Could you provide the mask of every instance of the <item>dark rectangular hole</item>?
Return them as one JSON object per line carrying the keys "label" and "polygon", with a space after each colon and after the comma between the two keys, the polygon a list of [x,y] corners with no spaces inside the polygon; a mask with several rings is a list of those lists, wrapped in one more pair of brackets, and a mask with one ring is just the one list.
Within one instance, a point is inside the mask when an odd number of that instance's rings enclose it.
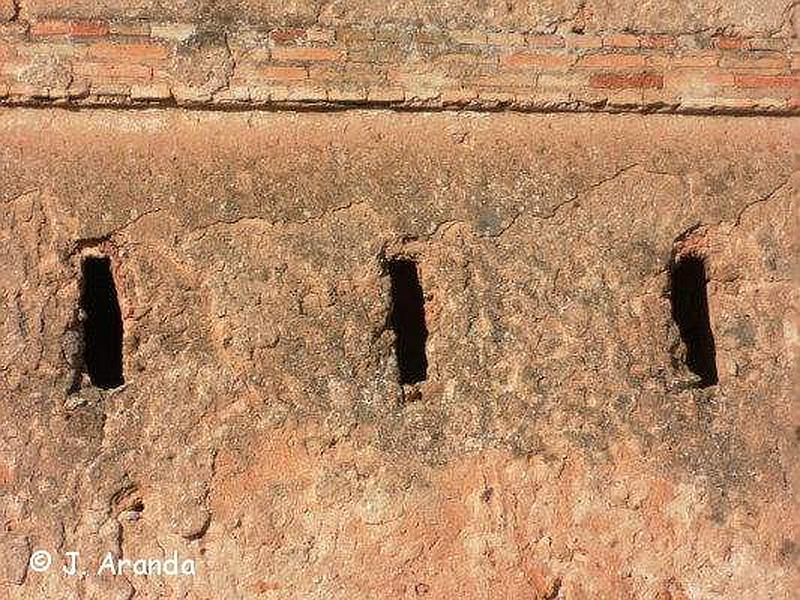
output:
{"label": "dark rectangular hole", "polygon": [[414,384],[425,380],[427,375],[427,362],[425,348],[428,333],[425,322],[424,300],[416,263],[412,260],[398,259],[390,261],[388,266],[391,282],[391,322],[395,335],[395,346],[401,384]]}
{"label": "dark rectangular hole", "polygon": [[686,362],[688,369],[700,378],[700,387],[709,387],[718,383],[718,378],[714,337],[711,329],[708,304],[706,271],[704,259],[697,256],[687,255],[674,260],[671,266],[671,294],[672,316],[679,328],[680,334],[686,348]]}
{"label": "dark rectangular hole", "polygon": [[110,259],[106,257],[86,257],[82,263],[82,283],[80,305],[85,315],[83,326],[84,348],[84,364],[93,385],[105,389],[116,388],[124,383],[122,368],[122,346],[123,330],[122,317],[111,269]]}

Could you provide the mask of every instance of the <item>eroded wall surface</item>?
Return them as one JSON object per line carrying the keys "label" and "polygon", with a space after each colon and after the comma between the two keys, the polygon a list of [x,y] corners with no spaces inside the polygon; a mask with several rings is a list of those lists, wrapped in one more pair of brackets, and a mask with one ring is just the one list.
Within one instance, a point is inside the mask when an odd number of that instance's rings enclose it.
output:
{"label": "eroded wall surface", "polygon": [[[793,119],[610,115],[414,114],[377,111],[324,114],[5,110],[0,113],[0,246],[5,268],[0,276],[0,517],[0,594],[9,598],[789,598],[798,587],[798,459],[797,355],[798,127]],[[123,389],[73,388],[80,343],[76,322],[82,257],[110,256],[123,316]],[[670,310],[669,265],[676,241],[687,237],[705,261],[719,385],[698,389]],[[417,260],[429,332],[427,380],[412,393],[398,384],[386,259],[408,257]],[[97,561],[107,552],[130,558],[177,554],[197,560],[197,577],[95,576]],[[84,578],[33,572],[27,562],[35,549],[80,552],[88,573]]]}

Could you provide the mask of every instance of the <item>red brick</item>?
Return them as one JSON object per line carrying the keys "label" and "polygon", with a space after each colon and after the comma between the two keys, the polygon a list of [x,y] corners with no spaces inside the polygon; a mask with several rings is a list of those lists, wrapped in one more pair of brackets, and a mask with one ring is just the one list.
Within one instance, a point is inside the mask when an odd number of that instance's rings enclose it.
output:
{"label": "red brick", "polygon": [[640,68],[645,66],[646,60],[645,55],[635,54],[605,53],[593,54],[587,55],[581,58],[578,63],[578,67],[603,68]]}
{"label": "red brick", "polygon": [[648,73],[638,73],[634,74],[626,73],[605,73],[592,75],[590,79],[590,87],[598,89],[662,89],[664,81],[662,74]]}
{"label": "red brick", "polygon": [[144,63],[155,61],[164,60],[169,56],[169,49],[165,46],[153,43],[123,43],[99,42],[89,46],[87,55],[91,58],[97,60],[103,60],[123,62]]}
{"label": "red brick", "polygon": [[344,59],[346,54],[344,50],[335,48],[319,47],[278,47],[273,50],[272,55],[274,60],[281,61],[335,61]]}
{"label": "red brick", "polygon": [[549,69],[554,69],[568,67],[572,65],[575,59],[572,55],[566,54],[535,53],[520,52],[501,57],[501,66],[509,68],[526,68],[535,67]]}
{"label": "red brick", "polygon": [[43,21],[31,25],[30,31],[32,36],[51,36],[68,35],[76,37],[95,37],[104,36],[109,33],[109,28],[107,24],[102,22],[88,21]]}
{"label": "red brick", "polygon": [[736,87],[749,89],[752,88],[800,88],[800,75],[735,75],[735,82]]}
{"label": "red brick", "polygon": [[744,38],[734,37],[720,36],[713,39],[715,47],[722,49],[742,49],[747,47],[748,40]]}

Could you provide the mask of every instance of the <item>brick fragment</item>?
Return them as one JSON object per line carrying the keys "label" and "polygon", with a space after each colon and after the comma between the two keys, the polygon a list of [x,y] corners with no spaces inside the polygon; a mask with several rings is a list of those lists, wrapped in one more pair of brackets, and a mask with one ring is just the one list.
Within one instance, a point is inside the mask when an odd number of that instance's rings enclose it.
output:
{"label": "brick fragment", "polygon": [[602,37],[594,35],[574,34],[564,36],[565,45],[570,48],[598,48],[602,47]]}
{"label": "brick fragment", "polygon": [[152,83],[154,84],[142,85],[132,85],[130,89],[130,95],[132,100],[163,100],[170,99],[172,96],[171,90],[168,84],[162,83]]}
{"label": "brick fragment", "polygon": [[308,71],[303,67],[270,65],[264,66],[250,66],[237,68],[233,77],[249,80],[280,81],[301,81],[308,78]]}
{"label": "brick fragment", "polygon": [[718,64],[720,57],[719,52],[707,51],[698,51],[694,52],[689,52],[672,55],[663,54],[647,56],[646,61],[647,65],[651,67],[672,69],[683,68],[694,68],[713,67]]}
{"label": "brick fragment", "polygon": [[142,65],[114,63],[80,62],[73,65],[73,71],[76,75],[85,76],[91,79],[116,79],[135,80],[143,83],[149,81],[153,72],[150,67]]}
{"label": "brick fragment", "polygon": [[487,43],[487,36],[486,32],[478,30],[456,30],[449,33],[452,41],[457,44],[474,45],[482,45]]}
{"label": "brick fragment", "polygon": [[273,49],[272,56],[274,60],[282,62],[299,61],[336,61],[345,59],[346,53],[343,49],[326,47],[278,47]]}
{"label": "brick fragment", "polygon": [[750,50],[777,51],[784,51],[786,48],[786,40],[782,38],[752,38],[748,40],[747,46]]}
{"label": "brick fragment", "polygon": [[576,65],[579,67],[615,69],[620,68],[640,68],[645,66],[646,62],[646,56],[639,54],[607,53],[599,53],[597,54],[591,54],[581,57]]}
{"label": "brick fragment", "polygon": [[526,44],[531,47],[542,48],[557,48],[565,46],[565,41],[563,37],[559,35],[528,34],[525,38]]}
{"label": "brick fragment", "polygon": [[197,28],[195,24],[189,23],[154,23],[150,25],[150,33],[151,37],[176,41],[183,41],[189,39],[197,33]]}
{"label": "brick fragment", "polygon": [[564,53],[542,53],[518,52],[503,56],[500,61],[500,66],[508,68],[525,68],[536,67],[546,69],[556,69],[569,67],[574,63],[574,56]]}
{"label": "brick fragment", "polygon": [[31,35],[35,37],[62,36],[66,35],[74,37],[100,37],[109,34],[109,27],[107,23],[96,21],[43,21],[41,22],[33,23],[30,28]]}
{"label": "brick fragment", "polygon": [[638,36],[629,34],[614,34],[603,37],[602,44],[604,47],[621,48],[635,48],[639,47],[639,40]]}
{"label": "brick fragment", "polygon": [[293,28],[291,29],[278,29],[272,30],[269,34],[269,38],[272,43],[279,45],[288,45],[303,41],[306,39],[306,29]]}
{"label": "brick fragment", "polygon": [[598,89],[663,89],[664,81],[663,75],[655,73],[602,73],[591,75],[589,83],[590,87]]}
{"label": "brick fragment", "polygon": [[666,35],[651,35],[649,36],[643,36],[639,37],[639,43],[640,47],[649,49],[662,48],[675,48],[677,45],[677,37]]}
{"label": "brick fragment", "polygon": [[92,59],[96,60],[138,63],[146,63],[164,60],[169,56],[169,49],[165,46],[155,43],[149,43],[145,42],[139,43],[99,42],[90,45],[87,51],[87,56]]}
{"label": "brick fragment", "polygon": [[151,28],[149,22],[111,22],[109,25],[109,33],[112,35],[139,37],[147,37],[151,35]]}
{"label": "brick fragment", "polygon": [[368,101],[380,103],[396,103],[405,101],[405,92],[402,88],[394,86],[383,86],[379,87],[368,89],[367,94]]}
{"label": "brick fragment", "polygon": [[336,33],[334,29],[313,28],[306,30],[306,40],[311,43],[328,44],[333,44],[336,40]]}
{"label": "brick fragment", "polygon": [[736,87],[747,89],[760,88],[773,88],[800,89],[800,74],[792,75],[736,75],[734,79]]}
{"label": "brick fragment", "polygon": [[735,52],[733,53],[724,53],[720,60],[720,67],[736,69],[746,69],[761,70],[766,69],[785,70],[789,65],[789,60],[785,54],[777,52]]}
{"label": "brick fragment", "polygon": [[506,46],[504,47],[525,46],[525,37],[522,33],[509,32],[487,32],[487,42],[489,45]]}
{"label": "brick fragment", "polygon": [[370,29],[352,28],[341,28],[336,31],[335,37],[346,45],[355,44],[363,42],[373,41],[375,37],[374,31]]}
{"label": "brick fragment", "polygon": [[740,37],[718,36],[713,39],[714,47],[721,49],[743,49],[747,48],[748,40]]}

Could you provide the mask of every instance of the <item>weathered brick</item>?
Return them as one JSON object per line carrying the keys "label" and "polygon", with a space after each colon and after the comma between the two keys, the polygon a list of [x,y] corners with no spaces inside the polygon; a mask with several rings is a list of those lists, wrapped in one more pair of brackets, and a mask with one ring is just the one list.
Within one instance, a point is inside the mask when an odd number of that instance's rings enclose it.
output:
{"label": "weathered brick", "polygon": [[495,104],[511,104],[516,102],[517,97],[514,92],[499,90],[481,90],[479,93],[480,100]]}
{"label": "weathered brick", "polygon": [[277,29],[270,31],[269,38],[272,43],[279,45],[284,45],[293,44],[306,40],[306,29],[293,28],[291,29]]}
{"label": "weathered brick", "polygon": [[133,100],[163,100],[171,98],[172,94],[169,85],[162,83],[152,83],[154,84],[140,85],[131,85],[130,90],[130,95]]}
{"label": "weathered brick", "polygon": [[64,35],[68,35],[74,37],[98,37],[107,35],[109,32],[109,27],[105,22],[93,21],[43,21],[41,22],[33,23],[30,28],[30,32],[32,36],[40,37]]}
{"label": "weathered brick", "polygon": [[345,50],[339,48],[321,47],[275,47],[272,52],[272,56],[275,61],[288,62],[295,61],[299,62],[306,61],[334,61],[343,60],[346,55]]}
{"label": "weathered brick", "polygon": [[391,103],[403,102],[405,99],[405,92],[401,87],[393,86],[383,86],[381,87],[372,88],[367,90],[367,99],[372,102]]}
{"label": "weathered brick", "polygon": [[140,37],[147,37],[151,35],[151,30],[150,23],[137,21],[135,22],[113,22],[109,23],[109,34],[114,35]]}
{"label": "weathered brick", "polygon": [[523,34],[514,32],[487,32],[487,43],[490,45],[494,45],[507,47],[524,46],[525,44],[525,37]]}
{"label": "weathered brick", "polygon": [[18,41],[22,41],[28,37],[28,27],[27,23],[17,21],[6,23],[0,22],[0,39]]}
{"label": "weathered brick", "polygon": [[589,84],[592,88],[607,89],[659,89],[663,87],[664,83],[663,75],[655,73],[602,73],[591,75]]}
{"label": "weathered brick", "polygon": [[332,102],[363,102],[367,100],[367,87],[347,86],[334,86],[326,88],[327,99]]}
{"label": "weathered brick", "polygon": [[674,36],[664,35],[651,35],[647,36],[639,36],[639,45],[643,48],[673,48],[677,46],[677,40]]}
{"label": "weathered brick", "polygon": [[681,99],[690,98],[717,97],[725,90],[733,86],[734,79],[732,74],[719,70],[698,69],[694,70],[685,70],[673,71],[665,73],[664,88],[669,97]]}
{"label": "weathered brick", "polygon": [[262,66],[241,66],[237,68],[234,74],[234,78],[239,79],[272,81],[276,80],[283,81],[300,81],[308,79],[308,71],[303,67],[270,65]]}
{"label": "weathered brick", "polygon": [[332,29],[314,28],[306,30],[306,40],[311,43],[320,44],[332,44],[336,42],[336,31]]}
{"label": "weathered brick", "polygon": [[92,59],[96,60],[141,63],[146,63],[164,60],[169,56],[170,50],[168,47],[155,43],[149,43],[145,42],[139,43],[99,42],[90,45],[87,51],[87,56]]}
{"label": "weathered brick", "polygon": [[620,68],[640,68],[645,66],[646,62],[646,57],[641,54],[619,53],[598,53],[584,56],[580,58],[577,64],[578,67],[615,69]]}
{"label": "weathered brick", "polygon": [[752,88],[785,88],[796,89],[800,88],[800,74],[792,75],[735,75],[735,82],[736,87],[749,89]]}
{"label": "weathered brick", "polygon": [[747,47],[751,50],[778,51],[782,51],[786,49],[786,40],[782,38],[752,38],[748,40]]}
{"label": "weathered brick", "polygon": [[197,32],[197,28],[195,24],[191,23],[154,23],[150,25],[150,33],[151,37],[176,41],[181,41],[186,40],[194,36]]}
{"label": "weathered brick", "polygon": [[532,87],[536,85],[539,72],[534,70],[529,70],[525,72],[499,73],[488,75],[481,75],[466,78],[465,84],[481,88],[485,88],[489,87],[496,88],[509,88]]}
{"label": "weathered brick", "polygon": [[718,64],[720,57],[719,53],[706,51],[698,51],[696,52],[689,52],[672,55],[673,54],[654,54],[646,57],[646,62],[648,66],[652,67],[669,69],[714,67]]}
{"label": "weathered brick", "polygon": [[720,60],[720,66],[727,68],[740,69],[771,69],[782,70],[788,68],[789,61],[786,55],[782,53],[772,52],[767,53],[757,52],[736,52],[734,53],[724,53]]}
{"label": "weathered brick", "polygon": [[449,35],[446,31],[439,29],[421,29],[413,33],[413,38],[416,43],[423,44],[443,44],[449,42]]}
{"label": "weathered brick", "polygon": [[479,96],[479,90],[472,88],[465,88],[459,87],[450,89],[444,90],[440,96],[440,100],[443,105],[464,105],[475,101]]}
{"label": "weathered brick", "polygon": [[319,102],[328,100],[327,92],[324,88],[312,86],[296,85],[288,88],[287,93],[286,100],[290,101],[307,102]]}
{"label": "weathered brick", "polygon": [[250,88],[245,85],[237,85],[231,82],[227,88],[214,93],[214,100],[226,103],[234,102],[238,103],[249,102],[252,98]]}
{"label": "weathered brick", "polygon": [[565,45],[570,48],[598,48],[602,47],[602,37],[594,35],[571,34],[564,36]]}
{"label": "weathered brick", "polygon": [[308,71],[309,79],[318,84],[330,87],[336,85],[357,86],[366,86],[385,83],[386,77],[386,70],[378,65],[371,65],[363,63],[321,63],[310,65]]}
{"label": "weathered brick", "polygon": [[349,28],[341,28],[336,30],[336,39],[346,45],[356,44],[364,42],[372,41],[376,38],[373,29]]}
{"label": "weathered brick", "polygon": [[639,47],[639,36],[628,34],[611,34],[613,35],[604,36],[602,41],[603,47],[622,48],[635,48]]}
{"label": "weathered brick", "polygon": [[556,48],[565,46],[565,41],[563,37],[559,35],[528,34],[525,38],[526,44],[531,47],[542,48],[547,48],[549,47]]}
{"label": "weathered brick", "polygon": [[104,63],[80,62],[73,65],[73,72],[77,75],[87,76],[91,79],[98,78],[118,79],[137,80],[143,83],[149,81],[152,73],[151,68],[143,65],[114,63]]}
{"label": "weathered brick", "polygon": [[408,54],[404,48],[395,44],[389,44],[382,42],[366,42],[350,48],[347,51],[347,58],[348,62],[378,64],[395,64],[407,62]]}
{"label": "weathered brick", "polygon": [[501,57],[500,62],[500,66],[508,68],[523,68],[538,67],[544,69],[554,69],[565,68],[571,66],[575,59],[571,54],[563,53],[542,53],[518,52]]}
{"label": "weathered brick", "polygon": [[450,37],[453,43],[469,45],[482,45],[487,43],[487,35],[485,31],[477,30],[456,30],[450,32]]}
{"label": "weathered brick", "polygon": [[713,38],[713,43],[716,48],[723,49],[742,49],[747,48],[748,42],[747,38],[723,36],[720,36]]}

